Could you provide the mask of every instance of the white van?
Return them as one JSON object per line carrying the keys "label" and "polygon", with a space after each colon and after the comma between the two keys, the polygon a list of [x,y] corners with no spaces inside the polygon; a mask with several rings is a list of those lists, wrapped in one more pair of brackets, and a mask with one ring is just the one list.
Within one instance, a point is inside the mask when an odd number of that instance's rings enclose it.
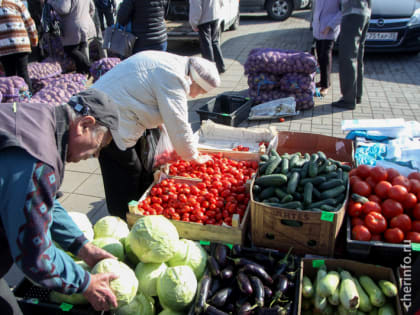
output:
{"label": "white van", "polygon": [[[193,31],[189,23],[189,0],[170,0],[166,18],[167,33],[168,35],[168,40],[198,40],[198,33]],[[239,0],[224,0],[224,6],[222,12],[222,16],[220,20],[222,31],[233,30],[238,29],[240,20],[239,5]]]}

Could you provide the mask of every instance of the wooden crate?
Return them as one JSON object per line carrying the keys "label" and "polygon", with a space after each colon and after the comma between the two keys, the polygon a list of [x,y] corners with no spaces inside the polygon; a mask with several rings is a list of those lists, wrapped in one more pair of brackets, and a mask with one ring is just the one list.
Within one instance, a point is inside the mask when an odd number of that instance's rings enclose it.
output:
{"label": "wooden crate", "polygon": [[[234,215],[232,219],[232,226],[210,225],[212,224],[205,225],[197,223],[174,220],[170,220],[176,228],[180,237],[192,240],[198,240],[234,244],[243,244],[245,239],[245,234],[250,215],[250,207],[249,203],[241,222],[239,222],[239,215]],[[130,227],[140,218],[144,216],[136,212],[134,207],[129,207],[129,211],[126,216],[128,225]],[[193,184],[201,181],[201,180],[178,177],[172,177],[178,182]],[[141,202],[149,193],[155,183],[153,183],[146,191],[140,199]]]}
{"label": "wooden crate", "polygon": [[[272,207],[254,200],[251,188],[251,226],[252,240],[253,244],[257,246],[285,250],[293,246],[294,253],[303,255],[306,254],[312,254],[326,256],[333,256],[337,236],[343,224],[346,206],[348,201],[349,188],[347,191],[347,195],[342,207],[336,212],[320,212],[296,210]],[[277,150],[280,154],[300,152],[303,153],[313,153],[319,151],[323,151],[327,156],[340,161],[353,163],[353,143],[349,140],[330,137],[321,135],[291,132],[279,132],[279,145]],[[296,225],[298,226],[290,226],[290,220]]]}
{"label": "wooden crate", "polygon": [[[300,292],[302,292],[302,280],[304,275],[308,276],[311,280],[315,279],[317,271],[320,265],[325,264],[328,270],[334,270],[336,271],[340,268],[349,271],[353,275],[358,277],[362,275],[369,275],[374,281],[384,280],[388,280],[398,286],[397,282],[392,269],[385,267],[369,264],[357,262],[357,261],[341,259],[304,259],[301,261],[300,282]],[[403,315],[401,305],[398,296],[393,300],[395,301],[394,306],[398,315]],[[299,298],[299,306],[302,305],[302,297],[300,293]],[[297,314],[301,315],[301,307],[299,307]]]}

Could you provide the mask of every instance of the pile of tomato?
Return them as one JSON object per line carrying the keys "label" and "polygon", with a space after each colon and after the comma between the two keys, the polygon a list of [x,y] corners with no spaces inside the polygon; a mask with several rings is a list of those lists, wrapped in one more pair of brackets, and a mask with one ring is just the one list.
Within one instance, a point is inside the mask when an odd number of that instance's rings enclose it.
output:
{"label": "pile of tomato", "polygon": [[211,154],[212,160],[202,164],[192,161],[179,160],[171,165],[169,175],[201,179],[203,181],[196,183],[183,183],[173,179],[165,179],[152,187],[149,196],[139,203],[138,208],[143,215],[161,214],[169,219],[206,224],[220,225],[224,224],[232,225],[232,215],[237,214],[242,219],[249,201],[249,195],[246,190],[246,182],[255,173],[259,163],[255,161],[238,161],[225,158],[220,154]]}
{"label": "pile of tomato", "polygon": [[382,241],[392,243],[401,243],[405,240],[409,240],[413,242],[420,243],[420,172],[413,172],[406,177],[399,174],[398,171],[392,168],[384,168],[380,166],[373,167],[366,165],[361,165],[349,172],[351,192],[367,198],[356,198],[350,201],[348,209],[348,213],[351,218],[352,232],[352,238],[356,240],[367,241]]}

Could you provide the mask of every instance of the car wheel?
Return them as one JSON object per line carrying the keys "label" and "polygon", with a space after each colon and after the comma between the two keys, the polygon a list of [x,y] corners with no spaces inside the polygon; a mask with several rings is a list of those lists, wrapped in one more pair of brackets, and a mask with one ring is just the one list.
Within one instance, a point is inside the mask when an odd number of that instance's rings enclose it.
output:
{"label": "car wheel", "polygon": [[235,30],[239,28],[240,22],[240,15],[239,12],[233,24],[231,25],[230,30]]}
{"label": "car wheel", "polygon": [[268,0],[267,3],[267,11],[269,16],[273,19],[279,21],[283,21],[285,20],[291,15],[293,7],[292,0]]}

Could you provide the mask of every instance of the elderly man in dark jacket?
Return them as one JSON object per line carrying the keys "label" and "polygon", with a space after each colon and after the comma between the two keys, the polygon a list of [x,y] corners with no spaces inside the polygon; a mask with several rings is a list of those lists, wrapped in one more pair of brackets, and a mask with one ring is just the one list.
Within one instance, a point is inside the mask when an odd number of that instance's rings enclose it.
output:
{"label": "elderly man in dark jacket", "polygon": [[132,24],[132,33],[138,37],[133,49],[133,54],[146,50],[159,50],[166,51],[167,47],[167,34],[165,22],[165,14],[168,0],[153,1],[147,0],[124,0],[121,4],[117,17],[117,22],[125,27],[130,21]]}

